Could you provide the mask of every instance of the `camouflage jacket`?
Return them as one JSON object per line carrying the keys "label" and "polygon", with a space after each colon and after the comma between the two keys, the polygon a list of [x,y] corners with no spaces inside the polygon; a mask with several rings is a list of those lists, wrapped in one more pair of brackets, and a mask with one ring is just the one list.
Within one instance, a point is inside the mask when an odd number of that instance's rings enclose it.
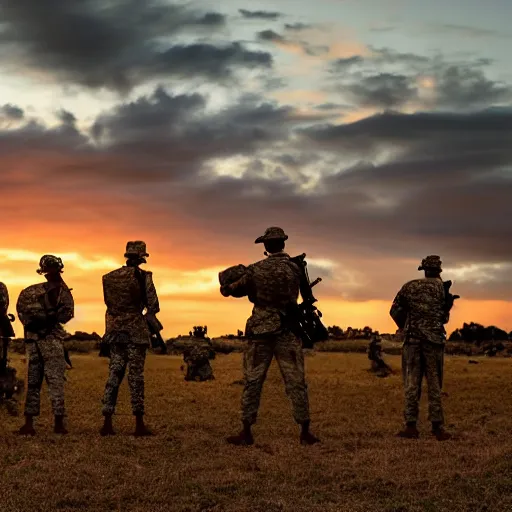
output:
{"label": "camouflage jacket", "polygon": [[[74,318],[74,300],[70,290],[63,281],[58,288],[54,283],[45,282],[26,287],[20,294],[17,303],[16,308],[19,319],[23,325],[25,330],[25,338],[28,340],[39,340],[51,335],[64,340],[68,335],[62,326]],[[53,292],[52,299],[49,298]],[[57,294],[53,293],[57,289]]]}
{"label": "camouflage jacket", "polygon": [[210,348],[208,344],[203,342],[195,343],[184,351],[184,362],[188,364],[203,364],[209,360],[210,352]]}
{"label": "camouflage jacket", "polygon": [[287,305],[291,303],[297,303],[300,288],[301,274],[299,267],[292,261],[287,253],[281,252],[270,255],[266,258],[248,266],[243,276],[230,286],[230,294],[236,297],[247,296],[254,305],[251,317],[247,320],[245,332],[248,337],[256,337],[263,335],[275,333],[281,330],[281,315],[285,313]]}
{"label": "camouflage jacket", "polygon": [[445,294],[442,280],[438,278],[421,278],[406,283],[397,294],[390,309],[390,314],[397,324],[403,331],[405,342],[415,342],[426,341],[438,344],[445,344],[446,334],[444,324],[448,322],[449,316],[445,309]]}
{"label": "camouflage jacket", "polygon": [[8,290],[5,284],[1,282],[0,283],[0,314],[4,314],[7,313],[9,305],[9,297]]}
{"label": "camouflage jacket", "polygon": [[[150,334],[143,313],[145,308],[143,296],[136,274],[135,267],[124,266],[103,276],[102,280],[105,305],[107,306],[106,317],[106,325],[104,341],[109,343],[123,340],[132,342],[137,344],[150,345]],[[160,311],[158,299],[152,276],[152,272],[139,269],[144,277],[148,307],[147,308],[150,313],[156,314]]]}

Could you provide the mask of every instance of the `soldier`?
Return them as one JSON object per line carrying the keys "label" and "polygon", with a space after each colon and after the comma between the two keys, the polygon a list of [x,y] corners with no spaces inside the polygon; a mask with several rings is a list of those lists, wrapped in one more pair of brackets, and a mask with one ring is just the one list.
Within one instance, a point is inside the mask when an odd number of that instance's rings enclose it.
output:
{"label": "soldier", "polygon": [[444,419],[441,398],[444,352],[446,333],[444,326],[449,320],[449,309],[453,303],[448,307],[442,280],[440,276],[442,263],[439,256],[431,255],[424,259],[418,269],[425,272],[425,278],[413,280],[405,284],[396,296],[389,313],[403,333],[402,368],[405,392],[405,417],[406,427],[397,436],[407,438],[419,438],[419,433],[416,426],[418,417],[423,375],[425,375],[428,384],[429,420],[432,424],[432,434],[440,441],[450,439],[451,435],[443,429]]}
{"label": "soldier", "polygon": [[13,416],[17,415],[17,402],[13,395],[17,394],[19,379],[16,378],[17,373],[16,369],[8,365],[8,352],[9,338],[13,338],[15,335],[12,325],[14,319],[13,315],[8,314],[9,302],[9,297],[8,290],[5,284],[0,282],[0,346],[1,350],[0,355],[0,403],[5,403],[8,412]]}
{"label": "soldier", "polygon": [[55,419],[54,432],[60,434],[68,433],[64,425],[65,406],[64,401],[65,364],[63,341],[67,336],[63,326],[74,317],[74,302],[71,290],[62,279],[62,270],[64,266],[61,259],[52,255],[45,255],[40,259],[38,274],[44,274],[47,282],[31,286],[21,291],[16,307],[19,318],[24,326],[27,358],[28,358],[28,377],[25,407],[25,423],[18,432],[22,435],[35,435],[32,418],[40,414],[40,391],[43,380],[47,382]]}
{"label": "soldier", "polygon": [[264,244],[268,257],[249,266],[244,270],[244,266],[231,267],[242,271],[242,276],[234,282],[226,283],[224,273],[219,274],[222,296],[247,297],[254,304],[252,315],[247,321],[245,333],[248,339],[248,347],[245,353],[244,365],[245,383],[242,399],[242,413],[243,429],[240,434],[226,439],[229,443],[237,445],[253,445],[253,439],[251,428],[256,421],[263,384],[274,354],[285,382],[286,391],[292,403],[294,420],[301,426],[300,443],[305,444],[313,444],[320,441],[309,431],[310,419],[307,386],[304,373],[304,359],[301,340],[280,322],[290,304],[296,304],[301,282],[301,271],[284,250],[287,236],[280,227],[270,227],[254,242]]}
{"label": "soldier", "polygon": [[368,349],[368,358],[371,362],[371,370],[375,373],[380,377],[386,377],[392,373],[392,369],[385,362],[382,358],[382,351],[381,340],[380,336],[377,332],[373,334],[372,340],[370,343]]}
{"label": "soldier", "polygon": [[187,371],[185,379],[187,381],[199,381],[214,380],[213,370],[210,364],[210,350],[206,341],[200,341],[196,341],[192,347],[185,349],[184,354],[184,361],[187,365]]}
{"label": "soldier", "polygon": [[131,241],[127,243],[125,255],[126,265],[103,276],[104,301],[107,307],[106,316],[106,329],[103,342],[109,344],[110,350],[109,376],[106,385],[103,400],[104,425],[99,433],[103,436],[115,434],[112,423],[112,416],[115,410],[119,388],[128,366],[128,380],[131,396],[132,411],[136,421],[135,436],[148,436],[153,434],[144,423],[144,369],[147,350],[150,345],[150,333],[143,312],[146,307],[148,313],[156,314],[160,310],[159,303],[151,272],[142,270],[138,267],[145,262],[149,255],[146,251],[146,244],[141,241]]}

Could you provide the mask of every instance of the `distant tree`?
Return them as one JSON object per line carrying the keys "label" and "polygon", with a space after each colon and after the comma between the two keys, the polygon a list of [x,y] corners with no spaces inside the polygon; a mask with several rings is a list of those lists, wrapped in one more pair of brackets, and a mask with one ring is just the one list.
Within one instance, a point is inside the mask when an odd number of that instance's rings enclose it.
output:
{"label": "distant tree", "polygon": [[509,334],[505,331],[495,326],[490,326],[486,327],[480,324],[473,322],[469,323],[464,323],[462,328],[456,330],[451,333],[448,339],[450,341],[462,341],[475,344],[479,346],[483,343],[489,341],[505,341],[509,339]]}
{"label": "distant tree", "polygon": [[339,338],[343,337],[343,332],[342,328],[336,325],[334,325],[327,328],[327,329],[329,336],[333,337],[334,338]]}
{"label": "distant tree", "polygon": [[102,339],[101,338],[96,332],[90,333],[85,332],[81,331],[76,331],[72,337],[73,338],[78,341],[99,341]]}
{"label": "distant tree", "polygon": [[365,326],[362,331],[364,335],[364,338],[369,339],[371,336],[373,331],[371,327],[367,326]]}

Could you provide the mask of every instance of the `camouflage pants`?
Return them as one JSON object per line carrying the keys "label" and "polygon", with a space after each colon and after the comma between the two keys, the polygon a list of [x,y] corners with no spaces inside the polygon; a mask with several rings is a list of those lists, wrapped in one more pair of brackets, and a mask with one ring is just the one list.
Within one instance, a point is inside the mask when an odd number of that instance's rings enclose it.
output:
{"label": "camouflage pants", "polygon": [[262,389],[268,370],[274,355],[275,356],[285,383],[286,392],[292,404],[293,414],[295,421],[300,424],[309,420],[309,405],[307,387],[305,380],[304,359],[301,342],[296,336],[289,332],[283,332],[271,338],[250,340],[244,356],[244,371],[245,385],[242,397],[242,420],[251,424],[255,424],[259,407]]}
{"label": "camouflage pants", "polygon": [[419,414],[419,403],[421,396],[421,391],[423,376],[427,379],[429,409],[428,420],[432,422],[444,422],[444,418],[441,400],[442,381],[443,377],[444,346],[425,342],[420,343],[405,343],[403,347],[402,356],[402,369],[405,392],[405,411],[404,416],[406,422],[416,422]]}
{"label": "camouflage pants", "polygon": [[134,415],[144,415],[144,369],[147,347],[148,346],[132,343],[126,344],[112,344],[110,347],[110,355],[109,374],[105,389],[103,400],[103,415],[114,415],[119,389],[124,377],[128,365],[128,382],[130,390],[131,398],[132,411]]}
{"label": "camouflage pants", "polygon": [[62,341],[54,336],[48,336],[44,339],[26,344],[26,351],[28,362],[28,370],[27,389],[25,405],[25,415],[36,416],[40,415],[40,392],[43,381],[46,377],[52,408],[53,415],[61,416],[65,414],[64,399],[64,385],[66,364],[64,358],[64,350]]}

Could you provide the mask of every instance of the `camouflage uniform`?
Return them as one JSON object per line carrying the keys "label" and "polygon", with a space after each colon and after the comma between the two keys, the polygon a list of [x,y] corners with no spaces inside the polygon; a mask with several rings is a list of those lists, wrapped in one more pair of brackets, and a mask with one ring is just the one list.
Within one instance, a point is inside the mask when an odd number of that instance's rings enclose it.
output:
{"label": "camouflage uniform", "polygon": [[[301,342],[295,335],[281,326],[281,317],[285,312],[288,304],[297,302],[300,286],[301,273],[299,268],[285,252],[270,254],[267,258],[246,267],[244,273],[241,266],[233,267],[218,275],[221,286],[228,280],[226,276],[239,272],[242,276],[229,286],[229,294],[235,297],[247,296],[254,305],[251,317],[247,320],[245,332],[248,339],[248,346],[244,356],[244,369],[245,385],[242,397],[242,419],[244,423],[255,424],[257,416],[262,389],[271,361],[275,356],[285,383],[286,392],[291,401],[295,421],[300,424],[310,421],[307,385],[305,381],[304,360]],[[286,239],[283,231],[279,228],[269,228],[263,237],[257,238],[256,243],[272,237]],[[226,294],[221,287],[221,293]]]}
{"label": "camouflage uniform", "polygon": [[[429,421],[440,424],[444,422],[441,394],[443,371],[444,349],[446,334],[444,324],[448,322],[449,316],[445,307],[445,295],[443,283],[440,277],[432,278],[425,278],[413,280],[405,284],[397,294],[391,307],[390,314],[399,325],[404,322],[403,329],[404,341],[402,353],[402,369],[405,391],[405,422],[414,423],[418,418],[422,379],[425,374],[428,387],[429,411]],[[438,256],[429,256],[423,260],[422,265],[419,269],[441,269],[441,262]]]}
{"label": "camouflage uniform", "polygon": [[[139,416],[144,415],[144,368],[147,349],[150,345],[150,334],[143,313],[144,309],[143,296],[136,272],[141,272],[148,304],[148,310],[154,314],[160,312],[159,303],[151,272],[142,270],[133,266],[124,266],[103,276],[103,287],[105,303],[107,307],[106,316],[106,329],[103,342],[109,344],[110,350],[109,376],[106,385],[103,400],[103,415],[112,415],[115,410],[119,388],[128,366],[128,383],[130,388],[132,411],[134,415]],[[148,256],[144,242],[128,242],[125,257],[135,255]]]}
{"label": "camouflage uniform", "polygon": [[[63,341],[68,336],[62,325],[74,318],[74,301],[70,290],[62,280],[60,283],[49,282],[33,285],[21,291],[16,307],[19,318],[25,329],[26,352],[28,361],[28,372],[25,416],[38,416],[40,412],[40,391],[43,380],[47,381],[53,414],[57,416],[63,416],[65,412],[64,401],[64,387],[66,363],[65,364]],[[55,320],[49,327],[44,324],[49,320],[51,310]]]}
{"label": "camouflage uniform", "polygon": [[2,313],[6,314],[8,310],[9,304],[9,297],[8,290],[5,284],[1,282],[0,283],[0,314]]}
{"label": "camouflage uniform", "polygon": [[210,357],[210,351],[207,344],[204,342],[195,342],[193,346],[184,351],[184,361],[187,365],[187,372],[185,380],[190,381],[194,380],[205,381],[214,379],[213,371],[209,361]]}

